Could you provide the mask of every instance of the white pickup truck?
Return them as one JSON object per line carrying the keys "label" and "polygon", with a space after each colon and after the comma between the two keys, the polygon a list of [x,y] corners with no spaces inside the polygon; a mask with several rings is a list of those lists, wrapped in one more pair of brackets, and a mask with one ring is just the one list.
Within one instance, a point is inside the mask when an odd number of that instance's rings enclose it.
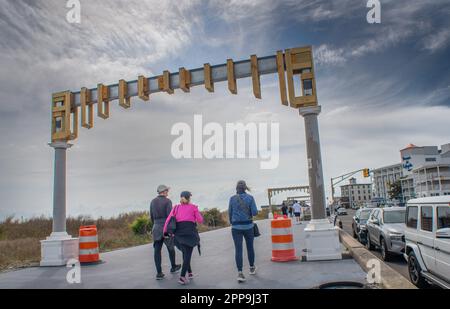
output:
{"label": "white pickup truck", "polygon": [[430,282],[445,288],[450,288],[450,196],[438,196],[436,197],[428,197],[409,200],[407,204],[406,215],[405,246],[405,251],[404,255],[408,264],[408,270],[411,282],[418,287],[426,287]]}

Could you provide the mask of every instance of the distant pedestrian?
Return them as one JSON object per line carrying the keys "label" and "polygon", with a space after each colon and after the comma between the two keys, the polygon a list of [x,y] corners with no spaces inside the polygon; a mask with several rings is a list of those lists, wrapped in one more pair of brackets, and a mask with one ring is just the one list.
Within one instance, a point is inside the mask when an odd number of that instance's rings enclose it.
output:
{"label": "distant pedestrian", "polygon": [[281,208],[283,216],[287,216],[288,214],[288,207],[284,201],[282,207],[283,208]]}
{"label": "distant pedestrian", "polygon": [[250,268],[249,275],[256,275],[254,244],[254,227],[253,218],[258,213],[254,198],[245,192],[250,190],[247,186],[245,181],[242,180],[237,183],[236,190],[237,194],[230,198],[228,212],[230,223],[232,226],[232,235],[235,247],[235,260],[238,272],[238,276],[237,278],[238,282],[245,282],[246,279],[243,273],[243,239],[245,239],[247,250],[247,254]]}
{"label": "distant pedestrian", "polygon": [[180,204],[176,205],[172,210],[164,225],[164,233],[167,234],[167,227],[172,216],[175,217],[176,222],[176,226],[174,234],[174,244],[183,252],[183,262],[180,277],[178,283],[185,286],[194,277],[191,266],[191,259],[194,247],[198,246],[199,254],[200,252],[200,239],[197,228],[197,223],[203,223],[203,218],[196,205],[190,203],[192,194],[187,191],[183,191],[180,195]]}
{"label": "distant pedestrian", "polygon": [[298,224],[302,223],[300,222],[301,212],[301,208],[300,204],[296,201],[295,202],[292,207],[293,207],[294,214],[296,223]]}
{"label": "distant pedestrian", "polygon": [[292,219],[293,215],[293,208],[291,204],[289,207],[289,217],[291,217]]}
{"label": "distant pedestrian", "polygon": [[152,234],[153,238],[154,256],[154,260],[157,272],[156,280],[160,280],[164,279],[165,275],[162,271],[161,264],[161,252],[164,243],[167,247],[171,264],[171,273],[175,273],[180,270],[181,266],[176,264],[175,255],[175,251],[173,243],[169,238],[164,238],[163,232],[164,224],[172,209],[172,202],[168,197],[169,187],[160,184],[157,189],[158,196],[152,200],[150,207],[150,217],[153,224]]}

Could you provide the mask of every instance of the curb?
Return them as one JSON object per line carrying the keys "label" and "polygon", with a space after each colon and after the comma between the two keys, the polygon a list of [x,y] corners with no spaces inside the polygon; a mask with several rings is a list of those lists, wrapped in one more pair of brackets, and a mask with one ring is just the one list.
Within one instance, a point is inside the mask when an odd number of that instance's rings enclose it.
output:
{"label": "curb", "polygon": [[353,258],[360,266],[366,273],[371,269],[367,266],[368,261],[372,259],[376,259],[380,262],[381,278],[381,282],[380,284],[381,288],[390,289],[417,289],[413,284],[396,271],[390,267],[383,261],[378,258],[368,250],[360,243],[354,239],[351,235],[339,228],[339,237],[341,242],[348,250]]}

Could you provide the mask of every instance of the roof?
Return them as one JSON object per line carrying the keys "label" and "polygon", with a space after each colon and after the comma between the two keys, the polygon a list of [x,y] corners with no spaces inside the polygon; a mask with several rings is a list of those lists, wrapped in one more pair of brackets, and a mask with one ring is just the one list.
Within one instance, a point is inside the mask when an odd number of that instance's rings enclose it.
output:
{"label": "roof", "polygon": [[448,196],[441,196],[427,197],[412,199],[407,202],[408,206],[410,204],[422,204],[441,203],[446,203],[450,204],[450,196],[446,195]]}
{"label": "roof", "polygon": [[412,148],[421,148],[411,143],[409,144],[404,148],[400,150],[400,151]]}

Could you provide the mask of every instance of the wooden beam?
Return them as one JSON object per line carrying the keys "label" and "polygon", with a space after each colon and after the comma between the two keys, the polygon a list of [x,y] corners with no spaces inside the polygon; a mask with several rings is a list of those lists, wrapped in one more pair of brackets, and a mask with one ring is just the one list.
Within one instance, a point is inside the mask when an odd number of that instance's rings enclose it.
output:
{"label": "wooden beam", "polygon": [[[52,96],[52,124],[51,122],[52,130],[52,141],[62,140],[66,141],[70,139],[71,134],[70,127],[70,123],[71,109],[73,97],[72,93],[69,91],[63,91],[65,92],[54,93]],[[60,127],[56,124],[60,121]]]}
{"label": "wooden beam", "polygon": [[122,79],[120,80],[119,81],[119,94],[118,92],[119,98],[119,105],[124,108],[127,109],[131,107],[131,99],[128,95],[128,85],[126,81]]}
{"label": "wooden beam", "polygon": [[229,91],[233,94],[237,94],[237,90],[236,79],[234,69],[234,63],[232,59],[227,59],[227,69],[228,87]]}
{"label": "wooden beam", "polygon": [[209,63],[205,63],[207,64],[204,64],[204,80],[205,88],[210,92],[214,92],[214,83],[213,83],[211,67]]}
{"label": "wooden beam", "polygon": [[102,84],[98,84],[97,91],[98,98],[97,101],[97,116],[103,119],[108,119],[109,117],[109,87]]}
{"label": "wooden beam", "polygon": [[183,92],[187,93],[190,92],[191,74],[189,70],[187,70],[183,67],[179,69],[179,85]]}
{"label": "wooden beam", "polygon": [[282,51],[277,51],[277,68],[279,80],[279,84],[281,103],[284,105],[288,106],[288,101],[286,89],[285,68],[284,56]]}
{"label": "wooden beam", "polygon": [[260,80],[260,76],[258,68],[258,60],[256,55],[251,55],[251,68],[252,76],[253,92],[255,97],[259,99],[261,99],[261,93]]}
{"label": "wooden beam", "polygon": [[169,94],[173,94],[174,92],[175,91],[171,88],[170,79],[170,72],[167,70],[166,69],[163,73],[163,91],[167,92]]}
{"label": "wooden beam", "polygon": [[81,110],[81,126],[85,128],[89,129],[93,128],[94,124],[94,118],[93,105],[91,101],[91,91],[85,87],[81,88],[80,96]]}
{"label": "wooden beam", "polygon": [[149,88],[148,79],[142,75],[138,77],[138,96],[141,100],[145,101],[149,101]]}
{"label": "wooden beam", "polygon": [[[78,136],[78,108],[75,104],[71,109],[71,115],[73,119],[71,119],[72,123],[72,128],[70,136],[70,140],[75,140]],[[74,96],[75,95],[71,94],[71,102],[75,101],[74,100]]]}

